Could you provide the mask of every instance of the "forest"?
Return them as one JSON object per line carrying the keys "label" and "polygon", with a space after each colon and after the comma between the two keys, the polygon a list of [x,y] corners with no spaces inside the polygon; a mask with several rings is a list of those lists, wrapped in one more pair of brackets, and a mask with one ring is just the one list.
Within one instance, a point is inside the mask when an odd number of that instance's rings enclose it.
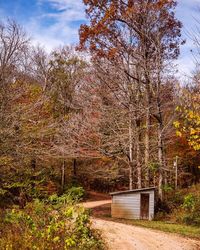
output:
{"label": "forest", "polygon": [[195,31],[187,37],[193,43],[195,48],[190,55],[196,63],[190,76],[178,74],[177,63],[181,48],[187,41],[182,38],[182,24],[175,15],[177,1],[154,0],[116,1],[104,1],[83,0],[88,22],[79,26],[79,44],[61,46],[48,53],[42,46],[33,44],[29,35],[16,21],[9,19],[0,22],[0,249],[104,249],[99,232],[91,228],[90,217],[87,210],[77,205],[91,191],[108,194],[113,191],[138,189],[156,186],[157,194],[157,212],[159,220],[177,216],[177,222],[198,227],[200,223],[200,59],[200,24],[197,20]]}

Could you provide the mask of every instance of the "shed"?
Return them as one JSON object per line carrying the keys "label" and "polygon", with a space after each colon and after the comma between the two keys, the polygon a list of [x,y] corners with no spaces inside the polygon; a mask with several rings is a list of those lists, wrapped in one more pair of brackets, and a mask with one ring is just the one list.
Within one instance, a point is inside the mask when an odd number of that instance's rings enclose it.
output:
{"label": "shed", "polygon": [[117,192],[109,193],[112,197],[111,212],[112,217],[116,218],[135,219],[145,219],[150,220],[154,218],[154,214],[155,192],[155,187],[151,187],[149,188],[145,188],[132,190]]}

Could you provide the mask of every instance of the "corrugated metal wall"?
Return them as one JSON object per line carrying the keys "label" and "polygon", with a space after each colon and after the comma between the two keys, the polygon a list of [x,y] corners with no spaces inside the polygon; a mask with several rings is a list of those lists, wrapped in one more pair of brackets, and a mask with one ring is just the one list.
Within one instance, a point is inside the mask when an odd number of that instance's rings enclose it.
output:
{"label": "corrugated metal wall", "polygon": [[149,202],[149,219],[153,219],[154,215],[154,191],[142,191],[140,192],[131,193],[125,194],[119,194],[113,195],[112,199],[112,203],[111,208],[112,217],[118,218],[135,219],[140,219],[140,195],[141,193],[145,193],[150,195]]}
{"label": "corrugated metal wall", "polygon": [[149,218],[151,221],[154,217],[154,211],[155,199],[155,195],[154,191],[151,191],[149,192],[150,194],[149,209]]}

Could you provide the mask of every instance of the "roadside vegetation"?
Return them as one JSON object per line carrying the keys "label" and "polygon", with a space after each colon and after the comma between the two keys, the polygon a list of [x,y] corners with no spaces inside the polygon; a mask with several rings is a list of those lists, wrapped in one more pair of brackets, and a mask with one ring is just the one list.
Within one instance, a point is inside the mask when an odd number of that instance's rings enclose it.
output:
{"label": "roadside vegetation", "polygon": [[20,209],[18,205],[13,205],[6,209],[0,211],[0,249],[16,250],[34,249],[42,250],[51,249],[64,249],[68,250],[73,249],[87,249],[103,249],[103,243],[99,234],[99,233],[91,228],[90,218],[88,210],[86,210],[81,206],[77,205],[77,203],[83,195],[82,188],[70,188],[67,193],[62,195],[63,196],[52,195],[43,200],[35,199],[33,201],[26,204],[23,209]]}
{"label": "roadside vegetation", "polygon": [[181,223],[187,225],[195,226],[200,228],[200,186],[199,184],[191,187],[190,188],[180,189],[176,191],[170,192],[166,196],[165,206],[164,210],[157,213],[157,219],[162,219],[169,220],[173,222]]}

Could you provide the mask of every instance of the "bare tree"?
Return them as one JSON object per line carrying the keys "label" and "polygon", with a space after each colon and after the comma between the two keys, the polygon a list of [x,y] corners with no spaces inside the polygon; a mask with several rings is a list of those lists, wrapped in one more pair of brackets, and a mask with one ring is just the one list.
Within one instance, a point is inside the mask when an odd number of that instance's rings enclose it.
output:
{"label": "bare tree", "polygon": [[[23,30],[18,24],[11,20],[6,20],[8,21],[4,23],[0,23],[0,133],[1,131],[0,140],[6,145],[7,140],[9,140],[13,135],[14,131],[18,130],[18,125],[16,119],[18,113],[13,113],[12,108],[12,104],[20,95],[19,90],[13,93],[12,88],[15,81],[24,68],[24,62],[29,42],[25,32]],[[8,153],[2,145],[1,150],[1,155]]]}

